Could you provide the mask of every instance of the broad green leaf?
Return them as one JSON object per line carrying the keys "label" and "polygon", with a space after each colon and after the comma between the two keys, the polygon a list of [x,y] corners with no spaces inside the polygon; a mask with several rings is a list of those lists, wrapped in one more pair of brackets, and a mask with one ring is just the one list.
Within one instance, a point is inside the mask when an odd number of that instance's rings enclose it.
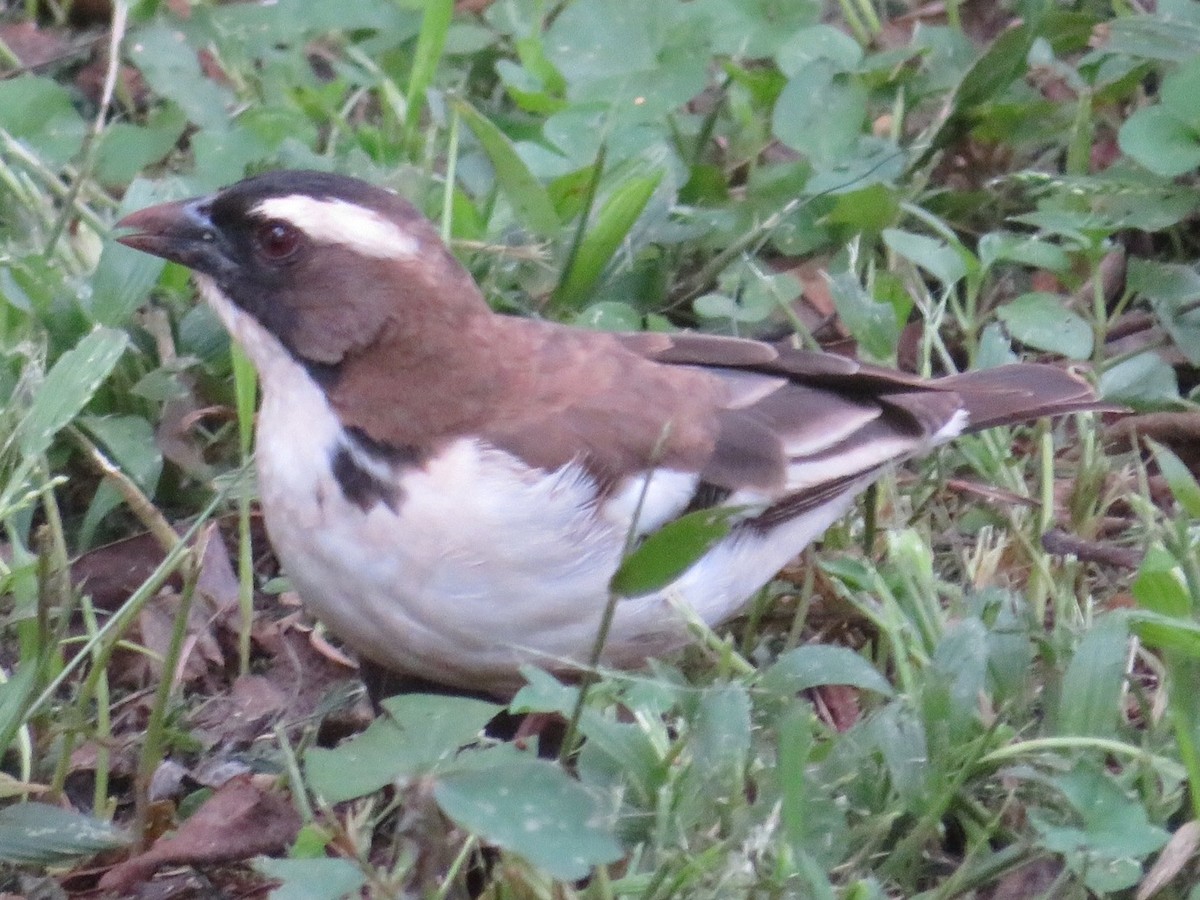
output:
{"label": "broad green leaf", "polygon": [[356,0],[352,3],[305,0],[273,0],[269,3],[246,3],[220,4],[204,11],[211,17],[214,29],[225,38],[223,49],[227,52],[235,50],[245,54],[246,65],[268,58],[284,44],[296,44],[305,38],[332,31],[368,30],[387,35],[396,44],[407,41],[418,34],[421,24],[420,3],[398,3],[393,0]]}
{"label": "broad green leaf", "polygon": [[789,80],[777,100],[772,117],[772,132],[785,144],[814,162],[823,163],[837,162],[853,152],[862,134],[867,110],[868,91],[857,77],[840,70],[839,66],[825,59],[818,59],[806,66]]}
{"label": "broad green leaf", "polygon": [[1106,52],[1128,55],[1139,59],[1158,60],[1169,62],[1186,63],[1195,59],[1200,52],[1200,25],[1160,15],[1132,15],[1117,17],[1105,23],[1107,38],[1103,47]]}
{"label": "broad green leaf", "polygon": [[902,326],[895,309],[891,304],[880,302],[867,291],[853,272],[840,272],[827,276],[831,297],[840,318],[867,356],[878,361],[894,358]]}
{"label": "broad green leaf", "polygon": [[613,835],[613,822],[604,804],[586,788],[550,761],[516,756],[494,765],[473,767],[439,776],[434,786],[434,795],[443,811],[460,826],[507,851],[518,854],[556,878],[569,881],[587,877],[593,866],[617,861],[624,853]]}
{"label": "broad green leaf", "polygon": [[81,148],[87,127],[78,113],[67,90],[51,79],[29,75],[20,76],[0,81],[0,128],[9,133],[39,157],[41,164],[56,168],[68,162]]}
{"label": "broad green leaf", "polygon": [[788,77],[796,75],[812,62],[819,59],[831,61],[842,71],[852,71],[861,64],[863,56],[862,47],[851,37],[842,30],[826,24],[818,24],[799,30],[776,51],[775,60],[781,72]]}
{"label": "broad green leaf", "polygon": [[1178,348],[1193,365],[1200,365],[1200,311],[1196,307],[1196,301],[1200,299],[1200,276],[1192,266],[1137,259],[1130,262],[1128,287],[1149,299],[1156,315]]}
{"label": "broad green leaf", "polygon": [[1187,466],[1169,448],[1150,440],[1150,445],[1161,473],[1166,480],[1175,499],[1191,518],[1200,518],[1200,486]]}
{"label": "broad green leaf", "polygon": [[729,534],[731,527],[731,518],[738,514],[738,510],[726,508],[698,510],[680,517],[650,535],[623,560],[610,582],[610,590],[620,597],[637,597],[663,588],[675,580]]}
{"label": "broad green leaf", "polygon": [[1124,679],[1126,655],[1129,640],[1127,619],[1120,615],[1109,615],[1097,620],[1077,646],[1063,678],[1056,727],[1057,734],[1076,736],[1115,737],[1118,719],[1120,694]]}
{"label": "broad green leaf", "polygon": [[72,349],[62,354],[41,384],[25,417],[18,428],[18,436],[22,453],[28,458],[38,457],[47,450],[55,435],[79,413],[110,374],[128,345],[128,337],[124,332],[106,328],[99,328],[87,335]]}
{"label": "broad green leaf", "polygon": [[793,694],[823,685],[848,685],[890,697],[893,693],[892,687],[876,668],[860,655],[846,647],[810,644],[786,652],[762,675],[761,688],[772,693]]}
{"label": "broad green leaf", "polygon": [[591,295],[605,269],[647,205],[662,178],[662,172],[651,175],[630,178],[614,189],[593,219],[586,235],[580,243],[569,268],[554,293],[554,303],[561,308],[575,308]]}
{"label": "broad green leaf", "polygon": [[1200,299],[1200,274],[1191,265],[1161,262],[1134,256],[1128,262],[1127,285],[1129,289],[1153,301],[1162,302],[1174,306]]}
{"label": "broad green leaf", "polygon": [[954,749],[962,746],[983,730],[980,718],[980,699],[987,695],[988,631],[979,619],[969,616],[949,629],[937,646],[923,685],[921,704],[927,738],[935,763],[954,758]]}
{"label": "broad green leaf", "polygon": [[1161,545],[1155,544],[1150,547],[1139,568],[1131,588],[1134,597],[1142,608],[1158,614],[1178,619],[1189,617],[1192,609],[1192,601],[1179,562]]}
{"label": "broad green leaf", "polygon": [[46,804],[29,802],[16,804],[0,809],[0,861],[18,865],[53,865],[63,863],[72,859],[122,847],[129,843],[129,837],[110,823]]}
{"label": "broad green leaf", "polygon": [[152,495],[157,485],[163,466],[162,452],[156,443],[154,428],[145,418],[132,415],[85,416],[79,423],[107,450],[113,462],[145,492]]}
{"label": "broad green leaf", "polygon": [[412,694],[388,699],[382,703],[386,714],[379,717],[362,733],[333,749],[313,748],[304,757],[307,781],[312,791],[332,804],[363,796],[397,780],[436,770],[452,761],[463,746],[477,739],[487,722],[500,711],[500,706],[471,698]]}
{"label": "broad green leaf", "polygon": [[227,107],[232,99],[230,92],[203,74],[195,48],[189,44],[184,31],[161,23],[154,23],[140,29],[127,43],[127,52],[131,60],[156,94],[171,99],[181,108],[191,122],[207,131],[226,131],[230,129]]}
{"label": "broad green leaf", "polygon": [[585,709],[580,724],[580,730],[585,739],[577,763],[578,776],[587,786],[625,793],[628,801],[645,809],[653,809],[670,767],[662,758],[646,728],[641,724],[618,722],[592,709]]}
{"label": "broad green leaf", "polygon": [[96,151],[95,169],[97,178],[107,184],[123,186],[134,180],[144,169],[160,161],[175,148],[187,124],[186,117],[178,106],[168,102],[150,114],[145,125],[140,126],[125,122],[109,123],[102,133]]}
{"label": "broad green leaf", "polygon": [[1124,360],[1105,370],[1099,380],[1100,395],[1104,400],[1135,406],[1154,406],[1179,400],[1179,391],[1175,370],[1157,353],[1145,352]]}
{"label": "broad green leaf", "polygon": [[1042,847],[1063,855],[1069,867],[1084,876],[1090,889],[1104,895],[1133,886],[1141,877],[1141,868],[1136,861],[1160,849],[1169,838],[1168,832],[1150,823],[1145,806],[1118,785],[1110,774],[1091,764],[1081,764],[1071,771],[1048,779],[1060,791],[1077,813],[1080,826],[1052,824],[1044,813],[1035,809],[1030,813],[1030,821],[1040,836]]}
{"label": "broad green leaf", "polygon": [[1194,128],[1161,106],[1152,106],[1137,111],[1122,123],[1118,133],[1118,139],[1121,150],[1154,173],[1164,177],[1176,177],[1200,166],[1200,140]]}
{"label": "broad green leaf", "polygon": [[898,229],[891,228],[883,230],[884,243],[891,249],[927,271],[943,284],[947,286],[952,285],[968,274],[968,264],[964,257],[965,251],[955,247],[940,239]]}
{"label": "broad green leaf", "polygon": [[277,880],[282,883],[270,891],[271,900],[339,900],[351,896],[357,896],[366,879],[361,867],[347,859],[335,858],[291,859],[274,859],[260,856],[253,863],[255,869],[267,877]]}
{"label": "broad green leaf", "polygon": [[1012,342],[1002,326],[996,322],[989,322],[982,330],[974,363],[975,368],[987,368],[1019,362],[1019,358],[1012,348]]}
{"label": "broad green leaf", "polygon": [[692,304],[693,312],[703,319],[734,323],[744,325],[764,322],[778,306],[771,299],[760,293],[753,297],[748,298],[744,296],[735,297],[722,293],[707,293],[695,299]]}
{"label": "broad green leaf", "polygon": [[[1184,618],[1163,615],[1146,610],[1130,612],[1130,626],[1139,639],[1149,646],[1200,661],[1200,625]],[[1178,597],[1174,602],[1178,603]]]}
{"label": "broad green leaf", "polygon": [[1196,99],[1200,94],[1200,59],[1193,59],[1170,74],[1163,81],[1159,93],[1162,106],[1181,121],[1195,129],[1200,127],[1200,115],[1197,110]]}
{"label": "broad green leaf", "polygon": [[791,0],[781,3],[770,0],[694,0],[692,4],[698,13],[708,19],[707,27],[714,45],[714,52],[739,58],[752,59],[770,57],[800,29],[818,24],[823,4],[814,0]]}
{"label": "broad green leaf", "polygon": [[[544,37],[545,56],[566,82],[566,92],[573,105],[598,104],[607,127],[591,136],[592,152],[612,135],[636,123],[646,123],[665,135],[666,118],[702,91],[707,83],[709,56],[704,24],[695,11],[678,2],[632,3],[622,0],[592,0],[567,4],[549,26]],[[621,153],[609,159],[626,158]]]}
{"label": "broad green leaf", "polygon": [[1005,261],[1058,273],[1066,272],[1070,266],[1070,257],[1062,248],[1041,237],[1017,234],[1005,231],[992,231],[982,236],[979,241],[978,252],[982,266],[989,270],[996,262]]}
{"label": "broad green leaf", "polygon": [[1090,325],[1066,306],[1066,298],[1050,293],[1035,292],[1025,294],[998,308],[996,313],[1014,339],[1027,346],[1076,359],[1087,359],[1092,355],[1094,335]]}
{"label": "broad green leaf", "polygon": [[737,683],[726,683],[712,686],[702,692],[692,725],[691,741],[696,765],[710,773],[738,773],[744,765],[751,748],[751,706],[745,687]]}
{"label": "broad green leaf", "polygon": [[[137,251],[110,240],[105,243],[95,272],[92,278],[92,291],[87,310],[94,321],[102,325],[115,326],[125,325],[133,311],[146,302],[147,295],[159,278],[166,263],[160,258]],[[154,182],[139,178],[132,183],[125,192],[119,214],[124,215],[154,204],[184,196],[184,187],[176,179]]]}
{"label": "broad green leaf", "polygon": [[898,700],[890,703],[868,720],[863,727],[864,736],[871,741],[875,749],[882,757],[893,786],[903,804],[910,809],[922,809],[929,800],[936,775],[930,764],[928,745],[922,722],[906,702]]}
{"label": "broad green leaf", "polygon": [[561,224],[545,189],[530,172],[506,135],[465,100],[453,97],[451,104],[474,134],[490,159],[495,170],[498,185],[510,202],[518,219],[533,232],[542,236],[550,236],[557,233]]}

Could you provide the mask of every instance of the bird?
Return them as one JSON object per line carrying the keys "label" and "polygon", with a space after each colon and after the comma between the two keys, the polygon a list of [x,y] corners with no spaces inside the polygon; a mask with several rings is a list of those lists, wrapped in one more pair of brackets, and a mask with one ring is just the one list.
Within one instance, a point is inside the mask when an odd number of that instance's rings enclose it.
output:
{"label": "bird", "polygon": [[[525,683],[521,668],[532,665],[568,677],[586,669],[607,607],[612,615],[599,664],[633,670],[687,645],[692,615],[714,627],[734,617],[783,567],[849,510],[855,497],[893,463],[924,454],[964,433],[1097,407],[1094,393],[1083,376],[1050,364],[1018,363],[930,379],[815,350],[695,331],[612,333],[495,312],[429,221],[397,193],[351,177],[315,171],[277,170],[248,178],[209,195],[154,205],[118,221],[119,243],[191,268],[200,294],[256,367],[262,387],[255,455],[262,514],[279,563],[308,609],[366,662],[417,681],[492,697],[509,697]],[[724,533],[666,584],[613,600],[611,582],[628,551],[682,517],[703,509],[726,518]]]}

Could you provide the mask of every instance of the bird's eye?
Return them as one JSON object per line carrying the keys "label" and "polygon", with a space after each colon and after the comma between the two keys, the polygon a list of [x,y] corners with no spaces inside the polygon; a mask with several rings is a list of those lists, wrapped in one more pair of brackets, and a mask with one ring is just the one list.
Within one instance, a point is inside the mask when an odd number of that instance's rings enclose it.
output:
{"label": "bird's eye", "polygon": [[271,261],[280,261],[292,255],[299,248],[301,237],[299,230],[289,223],[279,220],[269,220],[259,225],[255,231],[255,243],[262,256]]}

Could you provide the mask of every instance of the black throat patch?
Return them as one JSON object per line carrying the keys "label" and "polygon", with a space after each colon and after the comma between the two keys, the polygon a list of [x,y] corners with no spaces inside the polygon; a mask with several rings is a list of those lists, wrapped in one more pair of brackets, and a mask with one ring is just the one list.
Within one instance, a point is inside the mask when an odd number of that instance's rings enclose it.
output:
{"label": "black throat patch", "polygon": [[394,447],[377,442],[356,428],[350,428],[330,450],[330,461],[332,473],[345,498],[366,513],[380,503],[396,513],[403,499],[403,493],[399,485],[399,479],[404,470],[419,467],[424,463],[425,455],[417,448],[409,446]]}

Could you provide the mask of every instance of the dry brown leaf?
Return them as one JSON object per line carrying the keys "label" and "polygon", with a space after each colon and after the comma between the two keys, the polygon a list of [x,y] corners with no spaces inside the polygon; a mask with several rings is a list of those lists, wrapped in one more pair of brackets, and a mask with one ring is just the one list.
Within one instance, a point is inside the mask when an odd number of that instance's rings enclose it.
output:
{"label": "dry brown leaf", "polygon": [[301,826],[300,816],[288,799],[277,793],[270,793],[255,785],[249,775],[227,781],[169,837],[158,840],[150,849],[116,866],[104,875],[100,882],[102,889],[126,896],[139,884],[148,880],[159,867],[170,864],[197,865],[234,862],[260,855],[279,853],[292,843]]}

